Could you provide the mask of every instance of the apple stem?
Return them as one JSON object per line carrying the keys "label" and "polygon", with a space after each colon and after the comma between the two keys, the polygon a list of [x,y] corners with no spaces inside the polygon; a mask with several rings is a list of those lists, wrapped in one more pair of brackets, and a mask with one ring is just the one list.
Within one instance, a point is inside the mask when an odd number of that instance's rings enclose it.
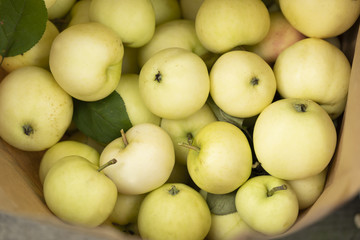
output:
{"label": "apple stem", "polygon": [[179,146],[182,146],[195,151],[200,152],[200,148],[192,145],[188,143],[178,143]]}
{"label": "apple stem", "polygon": [[107,162],[101,166],[99,167],[97,171],[100,172],[107,167],[116,163],[118,161],[115,159],[113,159]]}
{"label": "apple stem", "polygon": [[128,142],[126,136],[126,135],[123,129],[120,130],[122,139],[125,146],[129,145],[128,144]]}
{"label": "apple stem", "polygon": [[306,112],[307,108],[307,105],[305,104],[294,104],[294,107],[297,112]]}
{"label": "apple stem", "polygon": [[171,188],[167,191],[173,196],[179,193],[180,191],[181,190],[177,189],[175,185],[171,185]]}
{"label": "apple stem", "polygon": [[283,185],[277,186],[273,188],[269,191],[267,192],[267,196],[270,197],[277,191],[282,190],[286,190],[287,188],[287,187],[284,183]]}

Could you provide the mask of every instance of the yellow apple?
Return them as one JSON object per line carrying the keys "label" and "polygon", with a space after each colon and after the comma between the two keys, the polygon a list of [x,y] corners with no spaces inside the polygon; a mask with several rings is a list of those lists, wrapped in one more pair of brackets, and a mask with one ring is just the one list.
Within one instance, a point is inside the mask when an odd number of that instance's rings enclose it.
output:
{"label": "yellow apple", "polygon": [[48,18],[51,20],[61,18],[65,16],[71,9],[72,7],[76,2],[76,0],[54,0],[56,1],[47,8],[48,12]]}
{"label": "yellow apple", "polygon": [[114,31],[102,24],[93,22],[77,24],[67,28],[61,32],[54,40],[50,52],[49,62],[51,71],[55,79],[63,89],[73,97],[85,101],[95,101],[104,98],[113,92],[117,86],[120,79],[123,55],[124,51],[121,39]]}
{"label": "yellow apple", "polygon": [[80,0],[75,3],[71,9],[68,18],[70,19],[67,27],[81,23],[85,23],[90,22],[89,13],[90,6],[91,2],[91,0]]}
{"label": "yellow apple", "polygon": [[257,43],[264,39],[270,28],[270,18],[269,13],[264,3],[260,0],[225,0],[221,1],[215,0],[204,0],[200,7],[196,16],[195,23],[196,32],[199,39],[205,48],[214,53],[222,53],[240,45],[252,45]]}
{"label": "yellow apple", "polygon": [[279,0],[279,3],[281,10],[290,23],[298,30],[308,37],[325,38],[334,37],[343,33],[352,26],[360,15],[360,1],[348,0],[334,0],[330,1],[326,0],[319,0],[315,1],[311,0]]}
{"label": "yellow apple", "polygon": [[176,19],[180,19],[181,17],[181,13],[180,6],[178,0],[150,0],[153,6],[155,13],[156,26],[166,22]]}

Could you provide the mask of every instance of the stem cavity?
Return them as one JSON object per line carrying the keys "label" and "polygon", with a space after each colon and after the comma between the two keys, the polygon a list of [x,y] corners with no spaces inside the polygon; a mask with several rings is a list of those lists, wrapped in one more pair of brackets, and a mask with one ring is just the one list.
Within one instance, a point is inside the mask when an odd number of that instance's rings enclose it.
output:
{"label": "stem cavity", "polygon": [[187,136],[187,143],[191,145],[193,142],[193,137],[192,133],[188,133]]}
{"label": "stem cavity", "polygon": [[285,190],[287,189],[287,187],[284,183],[283,185],[277,186],[273,188],[269,191],[267,193],[267,197],[271,197],[276,191]]}
{"label": "stem cavity", "polygon": [[100,172],[107,167],[116,163],[118,161],[115,159],[113,159],[107,162],[101,166],[99,167],[97,171]]}

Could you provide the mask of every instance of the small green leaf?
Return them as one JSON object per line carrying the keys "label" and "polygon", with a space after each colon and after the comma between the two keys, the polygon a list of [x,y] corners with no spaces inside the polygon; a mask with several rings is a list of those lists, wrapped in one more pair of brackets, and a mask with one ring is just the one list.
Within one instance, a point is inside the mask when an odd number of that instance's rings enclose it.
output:
{"label": "small green leaf", "polygon": [[74,99],[74,110],[73,119],[75,124],[79,130],[89,137],[103,144],[107,144],[116,138],[121,136],[120,130],[122,129],[126,132],[132,125],[129,119],[124,102],[121,96],[115,91],[107,97],[103,99],[97,101],[91,102],[82,101]]}
{"label": "small green leaf", "polygon": [[47,19],[48,18],[47,11],[44,0],[0,0],[0,54],[2,57],[15,56],[24,53],[34,46],[41,38],[45,31]]}

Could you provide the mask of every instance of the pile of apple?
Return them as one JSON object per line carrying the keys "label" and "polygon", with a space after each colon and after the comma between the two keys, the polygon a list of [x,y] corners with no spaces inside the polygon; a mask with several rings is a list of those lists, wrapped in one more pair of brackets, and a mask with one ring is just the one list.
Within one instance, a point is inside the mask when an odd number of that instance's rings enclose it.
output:
{"label": "pile of apple", "polygon": [[354,24],[360,13],[360,1],[342,0],[326,1],[281,0],[277,1],[245,0],[45,0],[49,18],[43,38],[29,51],[17,56],[3,58],[1,67],[8,73],[0,85],[0,137],[16,148],[26,151],[45,151],[38,170],[46,204],[57,217],[68,223],[89,227],[109,224],[147,239],[228,239],[259,235],[272,236],[286,232],[296,221],[300,212],[313,204],[323,191],[328,167],[336,148],[337,140],[337,129],[334,123],[340,119],[345,108],[351,69],[351,64],[342,51],[339,36]]}

